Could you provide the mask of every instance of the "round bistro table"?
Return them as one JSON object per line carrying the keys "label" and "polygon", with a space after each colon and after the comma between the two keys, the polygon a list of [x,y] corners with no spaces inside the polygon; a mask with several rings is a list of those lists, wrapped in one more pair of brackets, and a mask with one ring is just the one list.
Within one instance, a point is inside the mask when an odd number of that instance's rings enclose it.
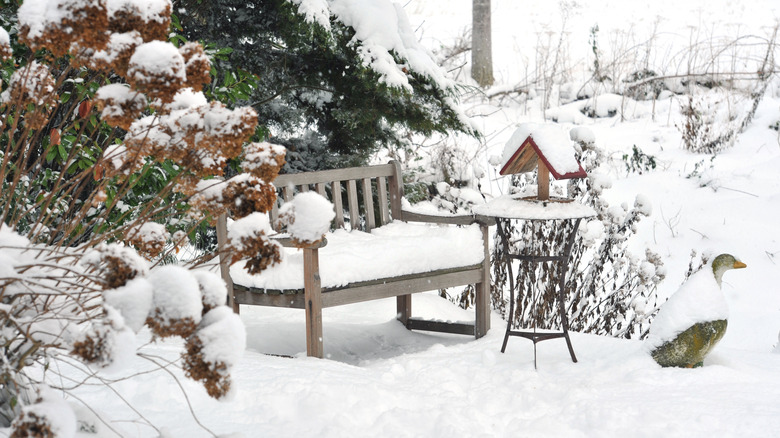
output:
{"label": "round bistro table", "polygon": [[[505,195],[473,208],[474,214],[495,219],[509,278],[510,290],[510,306],[506,330],[501,350],[504,354],[510,335],[531,340],[534,345],[534,366],[537,367],[537,355],[536,344],[542,341],[559,338],[565,338],[572,362],[577,362],[568,331],[568,321],[565,309],[565,288],[568,263],[579,226],[582,219],[596,216],[596,212],[591,207],[566,199],[552,199],[548,201],[542,201],[515,196]],[[535,323],[532,330],[512,330],[512,319],[515,303],[515,287],[512,266],[513,260],[535,263],[553,262],[558,264],[559,278],[557,292],[562,331],[552,331],[538,332]],[[574,220],[573,225],[568,235],[563,237],[565,244],[562,252],[554,255],[517,253],[513,251],[509,239],[508,228],[512,220],[535,221]],[[535,311],[535,292],[531,311]]]}

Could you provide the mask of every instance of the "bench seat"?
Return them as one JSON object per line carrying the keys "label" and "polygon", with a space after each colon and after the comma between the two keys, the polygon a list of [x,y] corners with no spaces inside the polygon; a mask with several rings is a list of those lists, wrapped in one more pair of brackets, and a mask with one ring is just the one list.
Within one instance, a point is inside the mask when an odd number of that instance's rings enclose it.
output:
{"label": "bench seat", "polygon": [[[465,226],[441,225],[393,221],[387,225],[373,229],[370,233],[354,230],[337,229],[326,234],[327,245],[319,249],[320,259],[320,279],[323,290],[385,278],[398,277],[447,269],[478,265],[484,260],[482,233],[478,224]],[[268,292],[273,294],[303,292],[304,282],[303,251],[296,248],[284,248],[283,261],[257,275],[248,274],[241,263],[233,264],[230,273],[234,283],[259,293]]]}

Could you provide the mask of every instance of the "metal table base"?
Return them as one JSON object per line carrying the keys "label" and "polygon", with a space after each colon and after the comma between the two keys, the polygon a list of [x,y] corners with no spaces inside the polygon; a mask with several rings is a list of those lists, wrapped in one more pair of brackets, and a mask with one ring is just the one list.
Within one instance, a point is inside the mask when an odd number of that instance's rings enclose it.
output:
{"label": "metal table base", "polygon": [[[534,367],[537,368],[537,353],[536,344],[542,341],[560,338],[565,338],[572,361],[576,363],[577,359],[568,332],[568,321],[565,309],[565,286],[569,260],[578,228],[582,218],[577,218],[568,237],[562,255],[534,255],[512,254],[509,239],[504,229],[509,224],[509,219],[497,218],[496,222],[499,235],[505,250],[505,258],[510,285],[510,307],[508,315],[507,327],[501,350],[504,353],[510,336],[522,337],[531,340],[534,345]],[[559,270],[558,297],[558,304],[561,321],[561,331],[545,332],[537,332],[535,325],[532,331],[524,330],[512,330],[512,318],[514,314],[515,298],[515,289],[512,265],[513,260],[527,261],[533,263],[556,262]],[[535,311],[535,301],[533,305]]]}

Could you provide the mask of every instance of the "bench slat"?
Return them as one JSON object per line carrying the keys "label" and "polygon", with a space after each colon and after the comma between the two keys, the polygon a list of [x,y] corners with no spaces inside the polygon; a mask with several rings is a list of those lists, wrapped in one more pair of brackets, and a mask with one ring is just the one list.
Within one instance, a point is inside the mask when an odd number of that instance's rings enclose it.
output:
{"label": "bench slat", "polygon": [[373,201],[371,178],[365,178],[362,180],[363,194],[363,198],[365,211],[366,225],[365,231],[370,232],[375,226],[375,218]]}
{"label": "bench slat", "polygon": [[342,198],[341,183],[338,181],[332,181],[332,201],[334,205],[334,209],[336,214],[335,221],[335,228],[343,228],[344,226],[343,203]]}
{"label": "bench slat", "polygon": [[357,197],[357,188],[355,180],[348,180],[347,183],[348,207],[349,211],[350,226],[352,230],[358,230],[360,225],[359,208]]}
{"label": "bench slat", "polygon": [[389,214],[387,194],[387,181],[386,177],[377,177],[377,190],[379,206],[380,216],[379,222],[379,226],[387,224],[390,222],[390,218]]}

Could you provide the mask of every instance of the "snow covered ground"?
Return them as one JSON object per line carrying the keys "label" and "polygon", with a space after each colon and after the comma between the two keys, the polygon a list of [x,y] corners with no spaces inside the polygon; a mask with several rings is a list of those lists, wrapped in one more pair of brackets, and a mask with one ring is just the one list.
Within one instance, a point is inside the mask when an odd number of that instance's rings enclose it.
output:
{"label": "snow covered ground", "polygon": [[[642,342],[574,333],[572,340],[580,363],[571,363],[564,341],[555,340],[538,344],[539,370],[534,369],[532,343],[513,337],[504,355],[499,352],[505,323],[494,313],[491,332],[483,339],[406,331],[395,319],[395,304],[391,299],[324,310],[325,361],[305,357],[304,319],[301,311],[243,307],[241,315],[247,329],[248,349],[234,374],[235,393],[229,402],[211,401],[200,386],[181,377],[180,382],[190,396],[194,414],[204,427],[218,435],[252,437],[332,437],[355,436],[418,437],[650,437],[777,436],[780,426],[780,354],[773,353],[780,327],[780,234],[776,229],[780,212],[780,137],[768,126],[780,120],[780,90],[776,81],[769,89],[753,121],[734,146],[714,158],[684,152],[675,123],[679,123],[679,96],[652,102],[632,102],[628,117],[584,118],[565,106],[549,110],[591,128],[598,144],[615,157],[608,172],[614,186],[605,194],[611,201],[632,203],[638,193],[653,203],[653,214],[641,222],[635,248],[652,247],[663,256],[669,273],[658,294],[663,299],[675,291],[682,280],[691,250],[733,253],[749,267],[725,274],[723,287],[731,312],[727,335],[700,369],[662,369],[649,357]],[[626,48],[657,31],[657,46],[668,43],[670,53],[695,30],[733,35],[763,33],[780,18],[780,6],[771,1],[671,1],[637,2],[582,0],[562,9],[557,2],[524,2],[493,0],[497,89],[513,87],[533,69],[531,58],[540,37],[561,28],[565,14],[571,48],[568,57],[572,69],[587,77],[588,31],[598,22],[603,38],[624,39]],[[124,436],[157,436],[155,431],[123,404],[122,398],[134,405],[147,420],[164,429],[164,436],[187,437],[210,436],[191,416],[179,386],[165,372],[143,373],[152,367],[139,357],[128,369],[141,375],[112,385],[113,393],[102,387],[84,387],[76,393],[105,416],[123,420],[111,425]],[[500,196],[501,184],[489,180],[494,171],[487,159],[499,154],[518,122],[542,122],[538,96],[530,101],[481,104],[467,103],[487,135],[487,145],[477,158],[489,174],[483,188]],[[470,23],[470,0],[411,0],[405,7],[424,44],[433,49],[456,38]],[[414,296],[415,315],[466,321],[474,316],[431,293]],[[656,171],[627,175],[621,157],[635,145],[658,161]],[[165,342],[148,347],[146,351],[175,362],[180,346]],[[97,421],[98,434],[82,432],[81,437],[116,436]]]}

